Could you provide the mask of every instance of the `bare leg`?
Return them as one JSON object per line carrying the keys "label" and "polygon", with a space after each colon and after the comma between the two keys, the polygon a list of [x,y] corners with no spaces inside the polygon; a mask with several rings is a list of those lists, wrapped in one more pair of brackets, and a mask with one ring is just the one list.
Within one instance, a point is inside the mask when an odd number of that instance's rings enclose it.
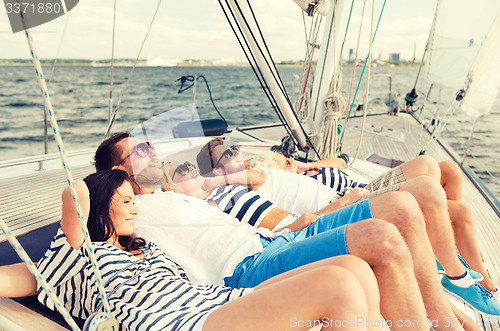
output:
{"label": "bare leg", "polygon": [[440,185],[444,188],[448,200],[461,201],[462,189],[462,173],[458,164],[454,161],[448,160],[439,163],[441,175]]}
{"label": "bare leg", "polygon": [[[441,321],[455,317],[448,301],[445,296],[436,271],[436,266],[434,256],[426,231],[422,214],[414,198],[411,194],[404,192],[389,192],[370,199],[370,204],[373,217],[381,218],[395,225],[404,239],[413,260],[414,272],[425,306],[427,313],[431,320],[437,320]],[[382,294],[382,286],[379,285]],[[440,327],[444,327],[441,323]]]}
{"label": "bare leg", "polygon": [[382,314],[386,320],[390,320],[393,324],[393,329],[398,320],[421,320],[420,328],[427,326],[425,309],[418,286],[416,282],[411,259],[409,252],[397,229],[392,225],[384,221],[376,219],[372,219],[350,224],[346,230],[346,242],[349,253],[366,261],[371,267],[377,279],[379,288]]}
{"label": "bare leg", "polygon": [[379,320],[380,318],[380,297],[375,276],[369,265],[361,259],[352,255],[343,255],[315,262],[292,270],[274,277],[263,283],[260,286],[272,284],[275,282],[283,280],[295,275],[298,275],[306,271],[316,269],[314,268],[325,266],[340,266],[355,275],[363,287],[368,303],[368,319],[372,321]]}
{"label": "bare leg", "polygon": [[315,321],[326,320],[323,330],[329,330],[335,327],[333,322],[338,321],[342,329],[366,330],[366,326],[347,323],[342,327],[342,321],[356,320],[361,317],[367,319],[368,306],[363,287],[357,278],[350,272],[340,266],[320,266],[276,281],[272,279],[258,286],[254,292],[236,300],[226,304],[212,312],[206,320],[203,330],[267,330],[308,329],[315,325]]}
{"label": "bare leg", "polygon": [[455,247],[455,241],[451,224],[446,197],[442,188],[435,180],[429,177],[419,177],[402,182],[399,190],[409,192],[414,196],[424,216],[426,230],[435,255],[441,263],[448,276],[459,276],[465,273],[465,269],[457,257]]}
{"label": "bare leg", "polygon": [[405,176],[406,180],[422,176],[428,176],[435,179],[439,182],[441,179],[441,174],[440,170],[439,165],[435,159],[429,156],[422,155],[404,163],[400,166]]}
{"label": "bare leg", "polygon": [[448,200],[448,207],[452,221],[453,228],[456,240],[456,244],[460,253],[467,261],[470,265],[472,269],[479,272],[484,276],[484,280],[480,282],[483,285],[490,291],[496,291],[496,286],[488,274],[484,265],[482,259],[479,249],[475,232],[474,224],[471,212],[468,206],[460,202],[452,200]]}

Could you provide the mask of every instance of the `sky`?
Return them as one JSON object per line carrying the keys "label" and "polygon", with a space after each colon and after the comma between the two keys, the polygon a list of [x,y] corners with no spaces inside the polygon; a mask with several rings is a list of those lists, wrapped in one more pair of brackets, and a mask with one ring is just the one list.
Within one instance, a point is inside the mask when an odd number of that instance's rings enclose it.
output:
{"label": "sky", "polygon": [[[153,59],[244,59],[243,54],[216,0],[163,0],[141,54],[141,58]],[[107,59],[111,57],[113,10],[113,0],[80,0],[77,6],[66,15],[32,29],[33,38],[40,58],[66,58]],[[372,48],[374,58],[386,60],[390,53],[400,53],[403,59],[412,60],[415,46],[417,59],[422,56],[437,0],[387,0],[375,41]],[[276,61],[303,59],[305,52],[304,27],[300,8],[291,0],[250,0],[272,54]],[[158,4],[157,0],[117,0],[114,58],[136,58]],[[5,8],[0,12],[0,58],[29,58],[29,52],[24,32],[12,33]],[[364,1],[356,0],[351,21],[351,35],[347,40],[345,49],[356,48]],[[371,1],[366,1],[359,52],[360,57],[366,57],[372,16]],[[375,0],[375,24],[378,19],[383,0]]]}

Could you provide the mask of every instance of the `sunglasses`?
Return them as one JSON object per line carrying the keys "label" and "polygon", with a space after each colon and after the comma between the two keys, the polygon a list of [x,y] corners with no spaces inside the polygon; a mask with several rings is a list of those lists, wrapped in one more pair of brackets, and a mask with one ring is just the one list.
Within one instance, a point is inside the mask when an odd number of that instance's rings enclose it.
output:
{"label": "sunglasses", "polygon": [[154,146],[149,142],[142,142],[135,146],[132,152],[124,158],[117,164],[122,164],[125,160],[133,154],[136,153],[139,157],[144,158],[148,156],[150,152],[150,150],[155,150]]}
{"label": "sunglasses", "polygon": [[178,174],[182,176],[186,176],[189,172],[197,168],[196,167],[196,166],[187,161],[177,167],[174,171],[172,178],[172,181],[177,173]]}
{"label": "sunglasses", "polygon": [[231,146],[223,152],[221,156],[216,163],[215,162],[214,168],[219,168],[220,166],[220,161],[221,161],[223,157],[225,157],[229,160],[233,159],[236,155],[240,150],[240,147],[237,145],[233,145]]}

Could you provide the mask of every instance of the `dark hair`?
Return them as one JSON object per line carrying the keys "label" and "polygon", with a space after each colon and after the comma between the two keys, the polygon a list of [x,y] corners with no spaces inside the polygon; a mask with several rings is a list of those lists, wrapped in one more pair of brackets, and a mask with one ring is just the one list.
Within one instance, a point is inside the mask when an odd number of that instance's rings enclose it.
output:
{"label": "dark hair", "polygon": [[[130,182],[129,176],[125,171],[119,170],[106,170],[100,171],[83,178],[89,190],[90,196],[90,211],[87,225],[91,241],[106,241],[116,234],[110,215],[110,205],[112,201],[112,197],[117,189],[126,181]],[[136,250],[145,245],[146,243],[144,239],[133,235],[131,236],[119,236],[119,242],[127,251]]]}
{"label": "dark hair", "polygon": [[116,134],[105,140],[100,144],[95,153],[94,158],[96,171],[109,170],[120,162],[120,151],[116,148],[116,144],[122,140],[129,137],[135,137],[129,133],[124,132]]}
{"label": "dark hair", "polygon": [[215,167],[215,162],[218,162],[213,157],[213,150],[216,146],[225,144],[223,140],[218,138],[212,140],[202,147],[200,151],[197,156],[197,161],[198,167],[202,176],[214,176],[212,171]]}

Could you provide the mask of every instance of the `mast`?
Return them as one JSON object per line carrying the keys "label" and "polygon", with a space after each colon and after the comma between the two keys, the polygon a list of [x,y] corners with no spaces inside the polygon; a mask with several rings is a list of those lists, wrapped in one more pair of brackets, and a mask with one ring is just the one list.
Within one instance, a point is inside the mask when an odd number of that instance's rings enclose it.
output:
{"label": "mast", "polygon": [[289,102],[283,93],[284,87],[279,84],[275,78],[277,74],[271,65],[270,67],[271,59],[260,50],[265,48],[262,41],[257,39],[258,36],[251,31],[257,31],[257,27],[251,22],[245,19],[245,17],[252,17],[246,1],[238,2],[235,0],[229,0],[229,5],[231,6],[237,20],[242,29],[244,35],[249,44],[251,50],[262,73],[265,78],[268,85],[292,133],[296,139],[301,149],[306,149],[307,145],[307,140],[292,108]]}
{"label": "mast", "polygon": [[[313,112],[313,123],[308,128],[310,133],[315,133],[322,123],[324,116],[324,107],[323,103],[329,92],[330,83],[340,66],[343,36],[347,28],[347,13],[350,1],[344,0],[337,0],[330,8],[323,31],[323,37],[320,48],[320,54],[315,71],[313,86],[311,92],[311,99],[309,111]],[[320,132],[316,132],[317,138],[315,141],[315,146],[318,150],[322,141]]]}

